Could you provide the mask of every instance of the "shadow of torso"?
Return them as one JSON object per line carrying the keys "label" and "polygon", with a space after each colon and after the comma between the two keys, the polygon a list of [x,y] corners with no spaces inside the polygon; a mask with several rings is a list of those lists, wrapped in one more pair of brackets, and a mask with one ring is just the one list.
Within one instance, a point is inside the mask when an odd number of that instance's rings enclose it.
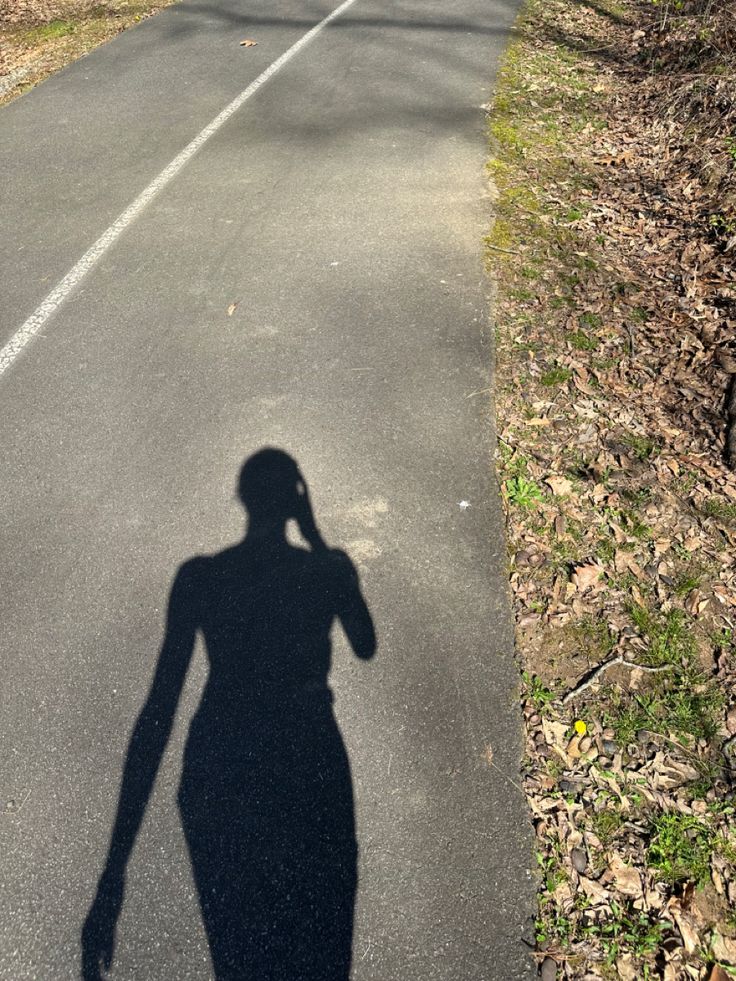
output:
{"label": "shadow of torso", "polygon": [[330,630],[336,616],[349,617],[358,579],[345,553],[325,549],[317,553],[290,546],[285,540],[270,550],[246,541],[213,557],[192,559],[181,569],[176,587],[181,615],[203,634],[211,671],[189,731],[179,793],[179,806],[217,979],[339,981],[349,978],[357,851],[349,763],[332,708],[332,696],[327,684],[331,653]]}

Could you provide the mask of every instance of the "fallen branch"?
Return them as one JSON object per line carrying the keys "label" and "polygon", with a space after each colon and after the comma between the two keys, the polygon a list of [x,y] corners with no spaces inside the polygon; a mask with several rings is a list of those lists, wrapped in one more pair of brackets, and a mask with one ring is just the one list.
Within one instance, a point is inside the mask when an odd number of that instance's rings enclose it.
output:
{"label": "fallen branch", "polygon": [[506,254],[519,256],[521,253],[517,251],[512,250],[503,248],[487,243],[486,242],[486,247],[492,250]]}
{"label": "fallen branch", "polygon": [[618,665],[648,673],[658,673],[672,669],[672,665],[652,666],[643,665],[629,661],[621,655],[605,662],[582,677],[578,683],[562,697],[562,704],[566,705],[570,701],[592,686],[600,675],[613,666]]}

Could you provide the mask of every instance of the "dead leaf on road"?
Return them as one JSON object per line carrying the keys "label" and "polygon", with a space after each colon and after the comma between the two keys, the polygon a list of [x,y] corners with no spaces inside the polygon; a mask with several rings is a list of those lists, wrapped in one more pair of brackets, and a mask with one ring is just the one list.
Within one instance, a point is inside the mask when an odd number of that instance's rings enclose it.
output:
{"label": "dead leaf on road", "polygon": [[237,309],[238,304],[239,303],[235,302],[229,305],[227,309],[227,316],[232,316],[236,309]]}
{"label": "dead leaf on road", "polygon": [[258,42],[252,39],[247,38],[240,42],[240,46],[247,47],[251,47],[257,45]]}

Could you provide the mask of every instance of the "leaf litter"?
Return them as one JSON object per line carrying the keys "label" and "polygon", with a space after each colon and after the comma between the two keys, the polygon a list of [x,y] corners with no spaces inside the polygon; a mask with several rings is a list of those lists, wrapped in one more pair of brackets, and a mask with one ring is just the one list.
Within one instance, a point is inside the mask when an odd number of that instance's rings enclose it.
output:
{"label": "leaf litter", "polygon": [[736,33],[729,3],[601,1],[529,0],[523,13],[488,116],[494,155],[489,164],[495,212],[487,256],[496,284],[499,462],[504,492],[526,732],[524,784],[535,828],[539,866],[538,959],[545,978],[719,979],[736,973],[736,842],[733,793],[736,768],[736,488],[730,406],[736,421]]}

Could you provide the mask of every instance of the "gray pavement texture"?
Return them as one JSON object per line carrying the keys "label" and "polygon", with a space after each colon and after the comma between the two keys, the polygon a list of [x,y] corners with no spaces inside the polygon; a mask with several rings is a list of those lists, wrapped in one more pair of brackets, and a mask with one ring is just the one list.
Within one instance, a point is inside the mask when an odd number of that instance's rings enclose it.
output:
{"label": "gray pavement texture", "polygon": [[[91,979],[117,925],[111,977],[118,979],[246,978],[507,981],[535,976],[527,945],[533,904],[531,829],[517,780],[521,743],[500,510],[492,463],[489,303],[480,250],[489,212],[484,197],[484,104],[515,10],[515,0],[357,0],[237,112],[111,248],[0,381],[2,542],[0,560],[0,979],[57,981],[80,977],[83,924]],[[233,97],[333,8],[327,0],[185,0],[66,69],[0,112],[0,344],[4,344],[111,221]],[[243,490],[251,526],[242,545],[245,516],[236,491],[241,465],[266,445],[289,453],[309,487],[316,531],[293,463],[283,453],[256,457]]]}

